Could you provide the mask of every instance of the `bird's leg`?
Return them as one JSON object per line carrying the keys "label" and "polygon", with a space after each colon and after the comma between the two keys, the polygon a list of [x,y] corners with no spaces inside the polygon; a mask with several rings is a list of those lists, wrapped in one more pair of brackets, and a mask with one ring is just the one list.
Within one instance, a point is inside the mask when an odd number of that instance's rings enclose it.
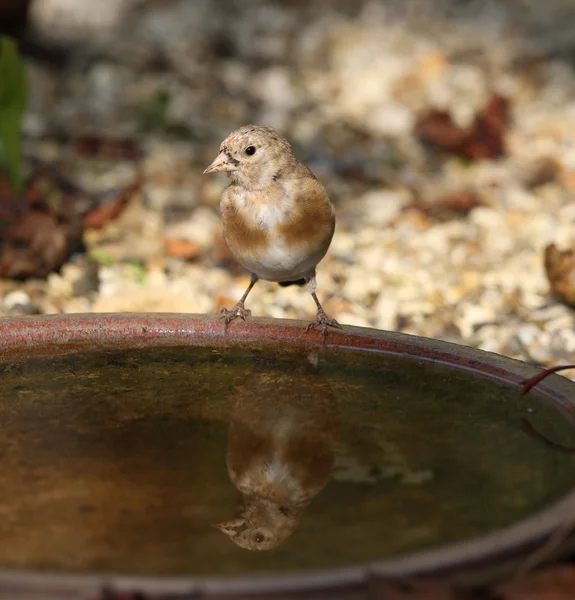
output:
{"label": "bird's leg", "polygon": [[316,279],[315,270],[306,280],[308,289],[318,308],[316,319],[309,324],[306,330],[306,333],[313,329],[321,329],[323,337],[323,342],[325,345],[327,334],[327,327],[330,326],[338,328],[342,326],[334,319],[329,318],[323,309],[316,295]]}
{"label": "bird's leg", "polygon": [[251,315],[251,311],[244,307],[245,300],[253,287],[259,279],[257,275],[252,274],[250,283],[243,295],[234,307],[233,309],[229,310],[225,308],[221,308],[221,319],[223,319],[226,331],[229,324],[238,317],[245,321],[245,319]]}

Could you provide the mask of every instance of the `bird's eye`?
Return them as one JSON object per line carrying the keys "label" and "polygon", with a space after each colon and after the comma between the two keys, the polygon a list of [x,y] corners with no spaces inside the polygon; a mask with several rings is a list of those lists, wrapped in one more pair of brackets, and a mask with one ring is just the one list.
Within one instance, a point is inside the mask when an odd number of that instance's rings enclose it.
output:
{"label": "bird's eye", "polygon": [[251,156],[255,154],[256,150],[257,149],[253,146],[249,146],[245,149],[245,153],[249,156]]}
{"label": "bird's eye", "polygon": [[256,533],[254,536],[254,541],[259,544],[260,544],[265,541],[265,537],[264,535],[260,533]]}

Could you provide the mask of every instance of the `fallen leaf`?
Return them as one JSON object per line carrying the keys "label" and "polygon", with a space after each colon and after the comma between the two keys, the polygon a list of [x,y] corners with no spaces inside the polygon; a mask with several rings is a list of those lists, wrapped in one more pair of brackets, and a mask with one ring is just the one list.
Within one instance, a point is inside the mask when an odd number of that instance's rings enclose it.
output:
{"label": "fallen leaf", "polygon": [[470,139],[470,129],[458,127],[454,122],[450,114],[446,111],[434,109],[428,112],[419,118],[415,126],[415,134],[425,143],[439,147],[443,151],[454,153],[461,153]]}
{"label": "fallen leaf", "polygon": [[544,261],[546,274],[548,278],[552,292],[567,303],[575,306],[575,246],[561,252],[554,244],[550,244],[545,249]]}
{"label": "fallen leaf", "polygon": [[403,212],[416,211],[435,221],[443,222],[467,216],[471,210],[483,204],[481,198],[475,193],[468,191],[458,191],[442,196],[430,202],[426,202],[416,201],[404,207]]}
{"label": "fallen leaf", "polygon": [[83,222],[85,228],[94,229],[100,229],[105,226],[108,222],[116,218],[124,209],[137,192],[141,189],[142,179],[138,176],[135,181],[121,190],[109,201],[94,208],[84,215]]}
{"label": "fallen leaf", "polygon": [[575,369],[575,365],[559,365],[554,367],[548,368],[533,377],[528,379],[523,382],[523,389],[522,394],[526,394],[534,387],[550,375],[559,371],[571,369]]}
{"label": "fallen leaf", "polygon": [[472,160],[497,158],[505,155],[505,132],[507,127],[509,107],[509,101],[501,95],[493,94],[484,108],[476,116],[472,125],[468,127],[460,127],[454,123],[450,114],[446,111],[434,109],[427,112],[420,116],[415,125],[415,133],[421,141],[446,152],[453,153]]}
{"label": "fallen leaf", "polygon": [[0,277],[19,279],[31,277],[44,277],[61,266],[69,255],[71,248],[80,241],[80,231],[71,229],[67,224],[60,223],[55,215],[36,211],[29,211],[14,220],[11,227],[3,237],[0,243]]}
{"label": "fallen leaf", "polygon": [[40,169],[29,178],[22,197],[15,195],[8,181],[0,178],[0,265],[0,277],[19,279],[34,277],[44,277],[60,268],[72,252],[82,247],[83,228],[89,226],[100,227],[119,214],[141,184],[139,180],[121,191],[112,202],[90,209],[98,200],[79,190],[72,184],[63,180],[55,173]]}
{"label": "fallen leaf", "polygon": [[[99,229],[118,216],[137,192],[141,189],[142,178],[138,173],[133,182],[117,192],[109,200],[103,200],[96,195],[85,192],[73,182],[63,177],[56,166],[39,165],[28,178],[22,194],[16,194],[12,183],[0,171],[0,277],[23,279],[33,277],[44,277],[60,268],[72,252],[82,249],[83,234],[84,228]],[[134,159],[139,156],[134,145],[129,142],[104,140],[97,138],[83,138],[77,142],[77,150],[86,154],[116,158],[120,157]]]}
{"label": "fallen leaf", "polygon": [[84,136],[86,137],[77,138],[74,143],[74,149],[79,155],[92,157],[117,158],[134,161],[140,159],[140,152],[133,141],[125,139],[115,139],[92,136]]}
{"label": "fallen leaf", "polygon": [[178,258],[186,260],[192,260],[198,258],[202,252],[202,246],[194,242],[185,239],[177,238],[166,238],[164,241],[164,248],[167,255],[173,258]]}
{"label": "fallen leaf", "polygon": [[45,197],[42,203],[38,189],[39,178],[30,178],[22,196],[15,194],[12,186],[6,177],[0,177],[0,277],[19,279],[25,279],[31,277],[44,277],[61,266],[73,250],[81,245],[82,235],[80,219],[70,209],[74,203],[66,202],[63,194],[54,194],[54,183],[47,180],[43,183],[49,193],[43,195],[50,197],[54,203],[54,207],[49,206]]}

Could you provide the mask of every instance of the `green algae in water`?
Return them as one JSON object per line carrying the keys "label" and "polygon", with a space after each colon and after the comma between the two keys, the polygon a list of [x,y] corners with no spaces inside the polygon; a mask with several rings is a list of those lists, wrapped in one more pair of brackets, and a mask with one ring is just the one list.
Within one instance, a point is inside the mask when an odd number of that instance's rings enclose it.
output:
{"label": "green algae in water", "polygon": [[[347,566],[455,542],[508,525],[562,496],[573,484],[575,456],[554,451],[525,434],[519,426],[523,417],[556,442],[575,446],[573,423],[559,408],[494,381],[444,365],[389,355],[350,351],[324,351],[313,357],[297,354],[188,348],[86,353],[0,364],[0,462],[4,484],[0,504],[0,567],[85,572],[152,574],[234,575]],[[285,491],[275,489],[278,507],[294,520],[269,551],[246,551],[212,525],[236,522],[243,505],[237,487],[259,485],[253,476],[258,457],[272,455],[281,440],[285,467],[308,493],[305,501],[291,505]]]}

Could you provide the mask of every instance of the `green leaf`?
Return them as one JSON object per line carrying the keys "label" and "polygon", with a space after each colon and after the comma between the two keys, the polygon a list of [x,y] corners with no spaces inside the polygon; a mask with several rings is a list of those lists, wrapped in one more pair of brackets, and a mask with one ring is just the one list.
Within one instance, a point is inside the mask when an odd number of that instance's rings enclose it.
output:
{"label": "green leaf", "polygon": [[169,89],[161,88],[157,90],[155,97],[143,106],[140,110],[139,127],[145,133],[164,132],[168,127],[168,110],[172,99]]}
{"label": "green leaf", "polygon": [[21,155],[21,128],[23,116],[27,105],[28,86],[25,67],[20,57],[16,43],[8,37],[0,36],[0,160],[7,171],[15,190],[20,193],[23,189]]}
{"label": "green leaf", "polygon": [[136,281],[141,284],[145,282],[147,274],[145,266],[139,259],[131,258],[126,258],[123,262],[133,267],[134,271],[135,271]]}
{"label": "green leaf", "polygon": [[108,254],[102,251],[98,250],[94,250],[90,252],[90,258],[98,263],[103,266],[110,266],[115,263],[114,259]]}

